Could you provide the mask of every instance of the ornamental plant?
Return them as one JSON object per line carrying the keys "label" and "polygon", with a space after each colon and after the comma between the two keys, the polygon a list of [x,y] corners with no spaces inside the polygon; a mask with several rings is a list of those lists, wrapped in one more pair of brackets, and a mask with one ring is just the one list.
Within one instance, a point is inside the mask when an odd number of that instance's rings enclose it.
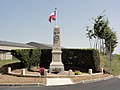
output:
{"label": "ornamental plant", "polygon": [[79,71],[75,71],[75,73],[74,71],[75,75],[79,75],[83,74]]}
{"label": "ornamental plant", "polygon": [[54,68],[53,71],[54,73],[58,73],[62,70],[59,68]]}
{"label": "ornamental plant", "polygon": [[39,71],[41,75],[44,75],[45,68],[40,68]]}

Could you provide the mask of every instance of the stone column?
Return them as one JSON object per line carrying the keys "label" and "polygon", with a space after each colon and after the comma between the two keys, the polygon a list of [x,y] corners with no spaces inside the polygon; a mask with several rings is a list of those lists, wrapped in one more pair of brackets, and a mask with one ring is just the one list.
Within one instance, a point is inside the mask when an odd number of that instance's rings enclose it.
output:
{"label": "stone column", "polygon": [[69,70],[69,74],[67,75],[72,76],[72,70]]}
{"label": "stone column", "polygon": [[47,76],[47,70],[44,70],[44,76]]}
{"label": "stone column", "polygon": [[21,69],[21,75],[25,75],[25,69]]}
{"label": "stone column", "polygon": [[103,70],[105,69],[101,68],[101,73],[104,74]]}
{"label": "stone column", "polygon": [[11,67],[8,67],[8,73],[11,73]]}
{"label": "stone column", "polygon": [[64,71],[64,66],[61,59],[61,55],[62,53],[60,43],[60,28],[57,26],[55,26],[54,29],[53,44],[52,55],[52,61],[50,65],[50,74],[52,72],[54,68],[58,68],[62,71]]}
{"label": "stone column", "polygon": [[89,69],[89,74],[92,75],[92,69]]}

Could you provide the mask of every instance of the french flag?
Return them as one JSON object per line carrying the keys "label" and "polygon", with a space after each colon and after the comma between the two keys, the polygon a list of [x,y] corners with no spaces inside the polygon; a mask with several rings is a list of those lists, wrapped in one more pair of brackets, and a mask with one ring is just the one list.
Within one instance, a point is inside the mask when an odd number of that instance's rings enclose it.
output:
{"label": "french flag", "polygon": [[55,22],[56,18],[56,11],[55,11],[51,13],[49,17],[49,23],[50,21],[50,24],[53,19]]}

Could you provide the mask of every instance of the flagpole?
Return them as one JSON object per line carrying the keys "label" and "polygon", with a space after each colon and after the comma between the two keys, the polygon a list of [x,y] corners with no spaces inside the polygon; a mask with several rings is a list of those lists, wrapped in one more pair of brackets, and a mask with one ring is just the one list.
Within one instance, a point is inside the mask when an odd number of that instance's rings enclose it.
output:
{"label": "flagpole", "polygon": [[55,13],[56,17],[55,22],[55,26],[57,26],[57,8],[55,8]]}

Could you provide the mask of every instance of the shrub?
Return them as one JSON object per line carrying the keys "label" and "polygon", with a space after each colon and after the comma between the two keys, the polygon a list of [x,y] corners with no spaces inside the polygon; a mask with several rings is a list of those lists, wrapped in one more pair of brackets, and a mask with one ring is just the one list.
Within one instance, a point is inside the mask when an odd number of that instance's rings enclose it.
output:
{"label": "shrub", "polygon": [[42,67],[44,67],[48,69],[50,64],[52,61],[52,52],[51,54],[52,50],[53,49],[41,49],[41,56],[40,60],[41,58],[40,65]]}
{"label": "shrub", "polygon": [[41,75],[44,75],[45,68],[40,68],[39,71]]}
{"label": "shrub", "polygon": [[75,71],[75,73],[74,71],[75,75],[79,75],[83,74],[79,71]]}
{"label": "shrub", "polygon": [[12,55],[19,59],[24,66],[25,68],[26,66],[29,70],[31,68],[29,67],[36,66],[38,65],[40,61],[41,51],[40,49],[20,49],[22,50],[19,49],[17,50],[12,50]]}
{"label": "shrub", "polygon": [[62,70],[59,68],[55,68],[54,67],[53,72],[60,72]]}

